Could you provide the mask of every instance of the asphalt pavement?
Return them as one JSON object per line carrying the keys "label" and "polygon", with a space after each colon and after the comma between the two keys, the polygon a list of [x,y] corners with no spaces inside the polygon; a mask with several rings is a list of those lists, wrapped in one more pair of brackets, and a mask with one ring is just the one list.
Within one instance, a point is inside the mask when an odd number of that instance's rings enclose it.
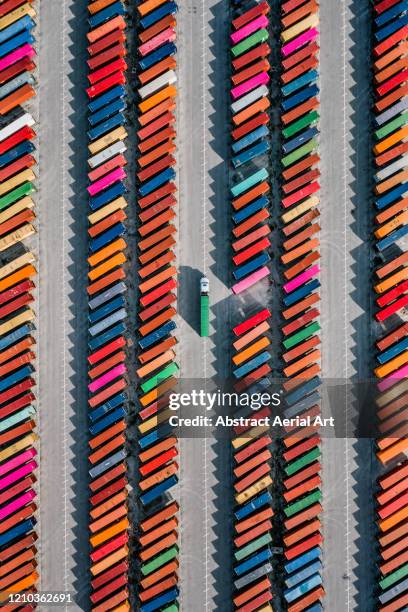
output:
{"label": "asphalt pavement", "polygon": [[343,413],[347,426],[339,438],[323,439],[322,448],[324,564],[325,609],[334,611],[371,610],[374,549],[374,521],[372,484],[374,480],[374,465],[372,443],[369,439],[355,439],[352,429],[353,420],[358,418],[360,409],[349,383],[367,378],[370,372],[373,345],[372,330],[370,277],[372,265],[371,248],[369,242],[371,228],[370,191],[370,147],[369,104],[370,70],[369,1],[328,0],[320,4],[320,83],[321,119],[320,123],[321,187],[321,241],[322,271],[321,275],[322,371],[324,381],[344,386],[347,382],[351,390],[344,395]]}
{"label": "asphalt pavement", "polygon": [[[216,0],[202,2],[188,0],[180,5],[178,16],[178,63],[179,94],[177,127],[178,141],[179,216],[178,254],[179,276],[178,307],[179,311],[178,356],[182,379],[194,381],[194,387],[204,388],[214,375],[227,377],[230,366],[230,321],[233,300],[229,287],[230,254],[229,249],[228,171],[225,162],[228,153],[227,76],[228,2]],[[231,604],[231,582],[230,553],[232,545],[230,446],[228,441],[216,441],[210,437],[202,439],[181,438],[180,443],[180,483],[181,518],[180,563],[181,607],[185,610],[209,611],[216,610],[229,611]],[[210,338],[199,337],[199,278],[205,274],[210,280]]]}
{"label": "asphalt pavement", "polygon": [[39,126],[37,145],[39,152],[38,208],[39,242],[38,363],[38,381],[40,450],[39,499],[39,535],[40,589],[44,591],[69,592],[77,598],[77,603],[68,609],[86,609],[88,586],[87,465],[86,310],[86,226],[86,124],[85,87],[86,1],[80,0],[74,3],[70,0],[42,0],[39,12],[38,48],[39,86],[38,90]]}

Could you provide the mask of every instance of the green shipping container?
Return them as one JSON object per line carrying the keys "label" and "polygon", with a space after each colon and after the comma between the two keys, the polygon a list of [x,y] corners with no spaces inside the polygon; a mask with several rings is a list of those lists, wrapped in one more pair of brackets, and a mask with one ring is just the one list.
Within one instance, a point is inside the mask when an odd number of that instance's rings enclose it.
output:
{"label": "green shipping container", "polygon": [[141,566],[141,573],[145,576],[151,573],[172,560],[173,559],[178,557],[178,548],[175,546],[172,547],[153,559],[153,560],[146,563]]}
{"label": "green shipping container", "polygon": [[234,57],[236,57],[242,54],[247,51],[251,48],[264,42],[268,40],[269,35],[267,29],[261,29],[243,40],[236,45],[231,48],[231,51]]}
{"label": "green shipping container", "polygon": [[209,295],[201,295],[200,298],[200,337],[209,337]]}
{"label": "green shipping container", "polygon": [[314,138],[309,141],[309,142],[302,146],[296,149],[292,152],[282,158],[281,162],[285,168],[297,161],[303,157],[314,151],[318,148],[318,141]]}
{"label": "green shipping container", "polygon": [[163,382],[168,378],[173,375],[178,373],[178,367],[176,363],[171,363],[154,376],[150,378],[141,385],[141,390],[142,388],[143,393],[146,393],[153,389]]}
{"label": "green shipping container", "polygon": [[283,342],[285,349],[289,349],[303,341],[312,335],[320,329],[320,325],[318,322],[314,322],[307,326],[297,333],[290,336],[285,340]]}
{"label": "green shipping container", "polygon": [[292,475],[300,470],[301,470],[311,463],[316,460],[320,457],[320,449],[318,446],[313,449],[307,453],[302,456],[301,458],[286,465],[285,471],[288,476]]}
{"label": "green shipping container", "polygon": [[389,122],[377,130],[376,129],[375,135],[377,139],[381,139],[387,136],[396,130],[408,123],[408,112],[406,112],[401,115],[395,119]]}
{"label": "green shipping container", "polygon": [[12,204],[23,197],[29,195],[35,191],[34,184],[30,182],[26,182],[21,185],[15,189],[11,191],[4,196],[0,198],[0,210],[2,210],[8,206]]}
{"label": "green shipping container", "polygon": [[319,118],[319,114],[317,111],[313,111],[308,113],[298,120],[292,123],[287,127],[282,130],[282,135],[286,138],[292,137],[294,135],[298,132],[316,122]]}
{"label": "green shipping container", "polygon": [[300,500],[285,507],[284,512],[287,517],[293,516],[294,515],[317,502],[321,501],[322,495],[321,490],[317,490],[312,493],[308,495]]}
{"label": "green shipping container", "polygon": [[241,560],[250,555],[254,553],[261,548],[268,545],[272,540],[270,533],[268,533],[254,540],[244,547],[236,551],[234,555],[237,560]]}
{"label": "green shipping container", "polygon": [[396,570],[387,576],[379,582],[380,588],[384,590],[392,585],[396,582],[408,575],[408,563],[407,563]]}

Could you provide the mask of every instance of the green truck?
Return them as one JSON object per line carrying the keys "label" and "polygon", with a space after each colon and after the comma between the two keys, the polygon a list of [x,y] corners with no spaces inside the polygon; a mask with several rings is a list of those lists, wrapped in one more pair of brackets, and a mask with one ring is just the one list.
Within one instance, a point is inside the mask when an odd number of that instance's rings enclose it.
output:
{"label": "green truck", "polygon": [[202,277],[200,280],[200,337],[209,337],[209,281],[207,277]]}

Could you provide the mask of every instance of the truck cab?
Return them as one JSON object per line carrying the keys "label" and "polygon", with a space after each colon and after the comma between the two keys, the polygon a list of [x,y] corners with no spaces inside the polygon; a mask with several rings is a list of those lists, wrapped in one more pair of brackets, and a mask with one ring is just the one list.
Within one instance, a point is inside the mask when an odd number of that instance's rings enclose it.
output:
{"label": "truck cab", "polygon": [[207,277],[203,276],[200,280],[200,295],[209,295],[209,281]]}

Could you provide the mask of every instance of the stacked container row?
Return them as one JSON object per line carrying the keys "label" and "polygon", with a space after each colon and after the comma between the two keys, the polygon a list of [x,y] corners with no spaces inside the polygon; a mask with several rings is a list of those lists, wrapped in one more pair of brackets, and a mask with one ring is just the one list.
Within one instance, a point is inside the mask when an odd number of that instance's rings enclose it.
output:
{"label": "stacked container row", "polygon": [[375,375],[379,394],[376,399],[380,438],[377,442],[377,453],[382,469],[376,494],[377,523],[379,528],[378,593],[378,609],[384,612],[404,610],[408,607],[408,543],[406,525],[408,513],[408,465],[406,459],[408,448],[407,403],[408,391],[408,325],[406,315],[408,300],[408,252],[407,248],[408,218],[406,193],[408,176],[407,157],[408,114],[407,110],[408,74],[406,57],[408,41],[408,6],[406,2],[395,0],[374,1],[373,21],[373,67],[375,100],[374,109],[375,130],[374,135],[375,186],[374,191],[375,222],[374,233],[376,254],[381,263],[376,269],[373,282],[377,309],[375,313],[377,335]]}
{"label": "stacked container row", "polygon": [[[285,393],[284,418],[315,416],[320,414],[320,371],[319,276],[320,272],[319,231],[319,125],[319,6],[316,0],[290,0],[281,4],[281,40],[282,70],[281,74],[282,170],[282,213],[283,253],[280,259],[283,266],[283,355],[283,389]],[[288,611],[321,610],[323,597],[321,549],[322,539],[320,518],[321,514],[320,438],[318,430],[293,427],[283,439],[284,557],[284,587],[283,595]]]}
{"label": "stacked container row", "polygon": [[[251,419],[251,423],[234,427],[232,442],[235,505],[234,514],[234,536],[233,570],[234,590],[233,599],[234,609],[240,612],[250,612],[254,610],[272,610],[272,593],[271,582],[273,549],[272,544],[272,519],[273,515],[271,491],[272,484],[271,471],[272,454],[270,448],[272,440],[269,434],[269,425],[264,425],[263,419],[271,415],[271,406],[265,406],[255,411],[250,408],[233,415]],[[270,340],[268,336],[270,313],[266,308],[247,318],[233,329],[235,337],[232,372],[234,381],[234,391],[238,393],[250,393],[266,391],[271,386],[268,376],[271,371],[269,350]]]}
{"label": "stacked container row", "polygon": [[35,53],[34,45],[35,11],[31,3],[27,2],[15,10],[11,4],[9,10],[3,5],[0,10],[0,123],[4,128],[5,135],[0,145],[0,253],[34,234],[35,229],[32,223],[35,218],[34,205],[30,196],[35,189],[34,185],[35,177],[33,170],[36,161],[33,154],[35,147],[32,141],[36,135],[32,128],[34,121],[31,115],[22,113],[21,105],[35,95],[35,79],[33,75],[36,66],[33,60]]}
{"label": "stacked container row", "polygon": [[233,252],[233,282],[232,291],[237,294],[242,292],[269,275],[270,250],[269,229],[269,194],[270,190],[268,157],[270,146],[269,115],[268,111],[270,104],[269,97],[270,65],[268,59],[270,54],[269,39],[269,4],[265,0],[249,8],[247,3],[233,1],[232,31],[230,38],[232,61],[231,113],[232,123],[231,161],[233,174],[231,190],[233,230],[232,244]]}
{"label": "stacked container row", "polygon": [[17,592],[24,590],[33,591],[38,579],[36,564],[36,493],[35,489],[37,462],[35,424],[34,367],[35,353],[33,349],[35,344],[33,335],[35,314],[30,305],[36,272],[34,265],[35,259],[30,251],[12,260],[0,268],[0,308],[2,312],[15,306],[11,315],[2,317],[0,325],[0,502],[0,557],[2,570],[0,585],[2,591]]}
{"label": "stacked container row", "polygon": [[127,293],[126,278],[127,247],[126,238],[126,137],[125,120],[126,96],[126,27],[124,3],[120,0],[96,0],[89,4],[88,56],[88,161],[89,245],[88,270],[88,356],[90,496],[90,534],[91,608],[93,612],[129,610],[128,567],[128,542],[129,536],[126,432],[127,378],[126,357]]}
{"label": "stacked container row", "polygon": [[177,2],[162,0],[147,0],[137,3],[137,35],[138,39],[137,82],[137,194],[138,272],[138,366],[136,371],[139,395],[138,427],[139,433],[139,496],[141,519],[138,541],[139,570],[138,595],[141,612],[149,612],[160,609],[170,612],[178,609],[178,505],[172,498],[178,479],[178,455],[177,440],[168,425],[170,413],[168,402],[169,394],[176,384],[179,369],[176,362],[176,338],[173,334],[175,329],[177,274],[175,247],[176,243],[176,118],[177,75],[176,46]]}
{"label": "stacked container row", "polygon": [[[35,94],[34,32],[36,12],[32,2],[9,0],[0,5],[0,567],[0,580],[1,602],[6,598],[6,592],[34,592],[38,581],[36,539],[36,454],[36,415],[34,385],[35,340],[34,336],[35,314],[33,308],[36,272],[34,255],[22,245],[16,250],[15,245],[29,239],[36,231],[32,223],[36,217],[31,196],[35,190],[36,176],[33,171],[36,161],[33,154],[35,147],[32,141],[36,135],[32,127],[35,122],[24,106]],[[18,605],[10,604],[7,609],[19,609]],[[30,603],[25,609],[33,609]]]}
{"label": "stacked container row", "polygon": [[378,486],[376,497],[379,533],[379,555],[378,564],[379,576],[378,580],[379,590],[379,600],[378,609],[382,612],[395,612],[399,610],[406,610],[408,603],[408,524],[406,519],[408,515],[408,462],[405,460],[393,469],[388,471],[378,479]]}

